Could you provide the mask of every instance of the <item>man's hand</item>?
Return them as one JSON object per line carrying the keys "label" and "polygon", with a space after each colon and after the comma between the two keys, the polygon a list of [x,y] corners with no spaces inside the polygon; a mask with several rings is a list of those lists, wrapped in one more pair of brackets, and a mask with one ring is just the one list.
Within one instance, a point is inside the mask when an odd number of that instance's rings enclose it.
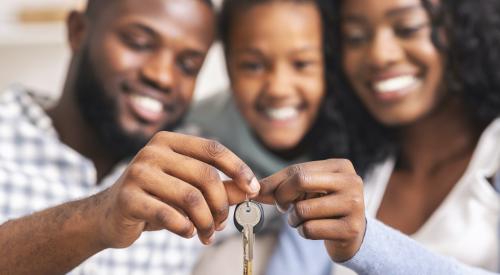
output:
{"label": "man's hand", "polygon": [[[212,243],[214,230],[222,230],[227,218],[230,203],[236,203],[245,199],[246,193],[250,197],[258,194],[260,186],[253,173],[247,165],[234,154],[219,143],[215,141],[169,132],[160,132],[137,154],[119,180],[110,188],[101,194],[103,205],[101,221],[101,235],[104,246],[117,248],[130,246],[140,235],[143,231],[165,229],[188,239],[196,234],[204,244]],[[233,181],[223,183],[217,169],[225,173]]]}
{"label": "man's hand", "polygon": [[350,161],[337,159],[328,160],[305,163],[291,166],[261,181],[260,200],[269,203],[275,202],[279,209],[286,210],[291,208],[288,222],[292,226],[297,228],[299,232],[304,238],[316,240],[325,240],[325,245],[332,260],[339,262],[345,261],[353,257],[360,247],[364,236],[366,225],[363,192],[363,181],[356,173]]}

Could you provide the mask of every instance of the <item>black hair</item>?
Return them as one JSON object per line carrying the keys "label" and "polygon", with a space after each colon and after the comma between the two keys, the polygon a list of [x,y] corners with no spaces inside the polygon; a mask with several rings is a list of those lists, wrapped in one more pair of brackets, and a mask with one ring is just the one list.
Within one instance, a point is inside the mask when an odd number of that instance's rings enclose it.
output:
{"label": "black hair", "polygon": [[[90,18],[94,17],[98,12],[100,10],[104,7],[104,5],[108,4],[112,2],[112,0],[88,0],[85,12]],[[211,8],[214,9],[214,6],[212,0],[199,0],[206,4]]]}
{"label": "black hair", "polygon": [[[431,0],[421,0],[424,7],[430,16],[432,25],[432,40],[437,49],[443,54],[445,62],[444,83],[452,96],[461,98],[475,122],[487,124],[500,115],[500,0],[441,0],[439,4],[433,4]],[[333,147],[340,145],[327,138],[331,135],[341,127],[341,135],[345,135],[344,142],[340,146],[347,150],[347,155],[353,162],[359,174],[364,175],[375,164],[385,160],[388,156],[399,152],[399,142],[396,136],[395,129],[384,126],[375,120],[352,90],[343,72],[341,61],[342,50],[341,46],[340,17],[342,0],[323,0],[322,3],[323,21],[327,31],[325,38],[327,77],[327,87],[335,93],[328,93],[324,111],[332,124],[337,127],[328,129],[330,133],[325,136],[323,149],[315,153],[320,155],[334,151]]]}
{"label": "black hair", "polygon": [[[228,45],[229,35],[231,31],[231,28],[234,24],[234,19],[238,16],[240,12],[245,11],[249,9],[254,6],[268,3],[277,2],[287,2],[306,3],[310,2],[315,3],[318,1],[312,0],[223,0],[220,12],[218,18],[218,29],[219,37],[223,45]],[[258,18],[255,19],[258,20]]]}

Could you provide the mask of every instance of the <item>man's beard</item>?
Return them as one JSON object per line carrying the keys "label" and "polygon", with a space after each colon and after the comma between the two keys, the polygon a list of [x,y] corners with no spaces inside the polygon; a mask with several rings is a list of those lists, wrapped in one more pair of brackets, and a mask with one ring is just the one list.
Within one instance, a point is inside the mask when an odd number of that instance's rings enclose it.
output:
{"label": "man's beard", "polygon": [[[141,148],[145,146],[151,137],[138,132],[134,133],[128,132],[120,125],[119,114],[117,103],[106,91],[103,84],[97,77],[95,73],[94,67],[89,57],[88,50],[84,50],[77,69],[75,84],[75,89],[77,105],[84,119],[94,131],[102,145],[115,159],[120,160],[134,156]],[[160,130],[165,130],[170,131],[179,125],[181,122],[180,120],[165,126]]]}

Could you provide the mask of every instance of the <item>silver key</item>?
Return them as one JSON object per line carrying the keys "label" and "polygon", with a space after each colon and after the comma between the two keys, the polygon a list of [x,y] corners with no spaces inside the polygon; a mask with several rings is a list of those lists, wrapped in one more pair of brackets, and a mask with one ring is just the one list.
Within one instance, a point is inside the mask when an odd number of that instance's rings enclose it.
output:
{"label": "silver key", "polygon": [[253,201],[248,201],[248,200],[236,206],[235,212],[234,219],[236,227],[243,233],[243,240],[244,262],[243,275],[252,275],[253,248],[255,235],[254,234],[260,230],[263,224],[264,217],[263,216],[263,210],[261,205]]}

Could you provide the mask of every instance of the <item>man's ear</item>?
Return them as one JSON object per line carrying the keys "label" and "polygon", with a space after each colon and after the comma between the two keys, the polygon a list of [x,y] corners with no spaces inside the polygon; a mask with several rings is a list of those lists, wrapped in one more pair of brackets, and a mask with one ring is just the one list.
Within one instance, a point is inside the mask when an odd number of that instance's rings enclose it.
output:
{"label": "man's ear", "polygon": [[76,11],[71,11],[68,16],[66,21],[67,29],[67,36],[71,50],[74,53],[78,52],[82,46],[88,29],[88,22],[86,16],[82,12]]}

